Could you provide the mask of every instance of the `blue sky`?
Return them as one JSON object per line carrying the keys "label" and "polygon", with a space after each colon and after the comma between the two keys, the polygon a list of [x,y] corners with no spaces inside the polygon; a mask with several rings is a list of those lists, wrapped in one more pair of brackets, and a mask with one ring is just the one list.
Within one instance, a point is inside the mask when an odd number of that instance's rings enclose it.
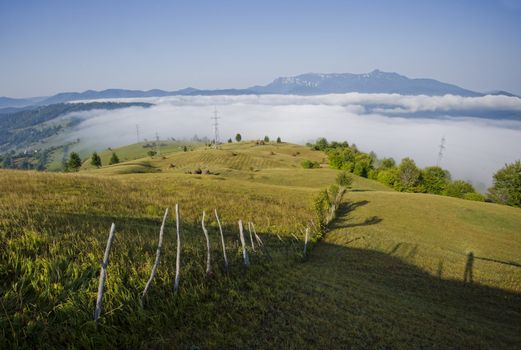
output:
{"label": "blue sky", "polygon": [[156,88],[171,90],[187,87],[208,88],[246,87],[257,84],[266,84],[276,77],[311,72],[367,72],[377,68],[387,71],[394,71],[412,77],[430,77],[480,91],[504,89],[521,95],[521,2],[516,0],[450,1],[327,1],[197,1],[0,1],[0,96],[22,97],[54,94],[58,92],[113,88],[147,89]]}

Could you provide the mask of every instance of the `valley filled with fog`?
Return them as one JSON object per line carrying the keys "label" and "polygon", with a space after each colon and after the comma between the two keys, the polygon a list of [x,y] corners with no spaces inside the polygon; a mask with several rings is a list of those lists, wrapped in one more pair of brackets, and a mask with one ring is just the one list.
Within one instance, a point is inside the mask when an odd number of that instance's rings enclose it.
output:
{"label": "valley filled with fog", "polygon": [[436,164],[442,136],[446,139],[441,166],[449,170],[454,178],[469,180],[481,191],[491,184],[493,173],[507,163],[521,158],[521,121],[489,119],[471,117],[478,111],[482,114],[506,111],[519,114],[521,110],[521,98],[502,96],[466,97],[454,96],[405,96],[394,94],[367,94],[351,93],[315,96],[262,95],[226,96],[176,96],[157,98],[119,99],[110,101],[141,101],[155,104],[149,108],[135,107],[111,111],[99,110],[74,114],[84,120],[65,136],[66,140],[80,139],[83,145],[99,150],[109,147],[114,147],[137,142],[136,125],[139,125],[141,139],[154,140],[157,131],[161,139],[188,139],[196,135],[200,137],[213,137],[212,118],[215,107],[219,116],[221,141],[225,142],[240,132],[244,139],[259,139],[267,135],[273,139],[279,136],[285,141],[302,144],[324,136],[329,140],[347,141],[355,144],[363,151],[375,151],[379,157],[393,157],[398,161],[407,156],[411,157],[422,167]]}

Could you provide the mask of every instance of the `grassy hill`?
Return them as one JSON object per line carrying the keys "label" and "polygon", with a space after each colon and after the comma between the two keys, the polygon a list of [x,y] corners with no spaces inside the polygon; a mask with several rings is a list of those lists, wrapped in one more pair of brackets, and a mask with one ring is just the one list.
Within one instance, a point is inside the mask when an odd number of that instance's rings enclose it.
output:
{"label": "grassy hill", "polygon": [[[333,183],[338,171],[327,168],[302,169],[302,160],[325,161],[324,153],[289,144],[257,145],[248,141],[214,150],[201,147],[184,153],[175,148],[159,157],[138,157],[139,145],[129,146],[132,161],[96,169],[86,168],[76,174],[56,174],[0,170],[0,301],[0,347],[67,347],[71,342],[80,347],[251,348],[324,348],[369,347],[512,348],[521,346],[521,209],[432,195],[399,193],[373,181],[354,176],[353,189],[347,192],[327,235],[304,260],[302,256],[304,228],[315,218],[310,204],[318,192]],[[140,294],[147,280],[154,258],[161,217],[165,207],[180,203],[182,242],[181,290],[173,293],[175,258],[175,220],[168,217],[162,259],[144,309],[140,305]],[[111,255],[102,317],[98,326],[92,321],[100,264],[111,221],[116,223],[116,238]],[[250,249],[252,265],[248,270],[242,266],[237,220],[253,221],[268,250]],[[205,278],[205,243],[200,222],[202,211],[206,209],[211,240],[214,276]],[[211,215],[214,208],[220,209],[231,270],[225,274],[215,219]],[[210,174],[193,174],[197,169],[208,170]]]}

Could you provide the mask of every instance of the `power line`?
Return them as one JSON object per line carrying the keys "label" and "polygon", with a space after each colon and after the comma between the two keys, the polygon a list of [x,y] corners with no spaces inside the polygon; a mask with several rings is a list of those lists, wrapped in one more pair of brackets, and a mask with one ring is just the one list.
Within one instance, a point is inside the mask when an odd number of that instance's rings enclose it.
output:
{"label": "power line", "polygon": [[214,115],[211,119],[213,120],[214,134],[214,141],[213,139],[214,147],[217,149],[220,142],[219,137],[219,132],[218,125],[219,127],[218,119],[220,119],[220,117],[218,117],[218,112],[215,106],[214,111]]}
{"label": "power line", "polygon": [[439,146],[439,150],[437,162],[437,166],[440,166],[442,158],[443,158],[443,153],[446,147],[445,146],[445,140],[446,142],[444,135],[441,140],[441,142]]}
{"label": "power line", "polygon": [[159,157],[160,155],[160,151],[159,136],[157,131],[156,134],[156,152]]}

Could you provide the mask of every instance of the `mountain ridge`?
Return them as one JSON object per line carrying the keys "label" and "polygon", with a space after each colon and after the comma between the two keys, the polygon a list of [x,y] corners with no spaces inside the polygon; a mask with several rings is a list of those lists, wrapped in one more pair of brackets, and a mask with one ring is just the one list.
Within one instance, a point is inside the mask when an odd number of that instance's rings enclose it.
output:
{"label": "mountain ridge", "polygon": [[242,89],[231,88],[225,89],[199,89],[191,87],[172,91],[158,89],[144,90],[118,89],[114,88],[102,90],[88,90],[81,92],[63,92],[47,97],[19,98],[0,97],[0,108],[14,107],[19,108],[35,105],[46,105],[73,101],[114,98],[130,98],[180,96],[194,96],[201,95],[205,96],[220,95],[282,94],[301,95],[315,95],[356,92],[365,93],[396,93],[404,95],[419,95],[440,96],[449,94],[470,97],[484,96],[488,94],[503,95],[513,97],[520,97],[506,91],[496,90],[490,93],[483,93],[470,90],[451,84],[428,78],[412,78],[393,72],[386,72],[376,69],[370,72],[358,74],[352,73],[306,73],[294,76],[279,77],[266,85],[257,85]]}

